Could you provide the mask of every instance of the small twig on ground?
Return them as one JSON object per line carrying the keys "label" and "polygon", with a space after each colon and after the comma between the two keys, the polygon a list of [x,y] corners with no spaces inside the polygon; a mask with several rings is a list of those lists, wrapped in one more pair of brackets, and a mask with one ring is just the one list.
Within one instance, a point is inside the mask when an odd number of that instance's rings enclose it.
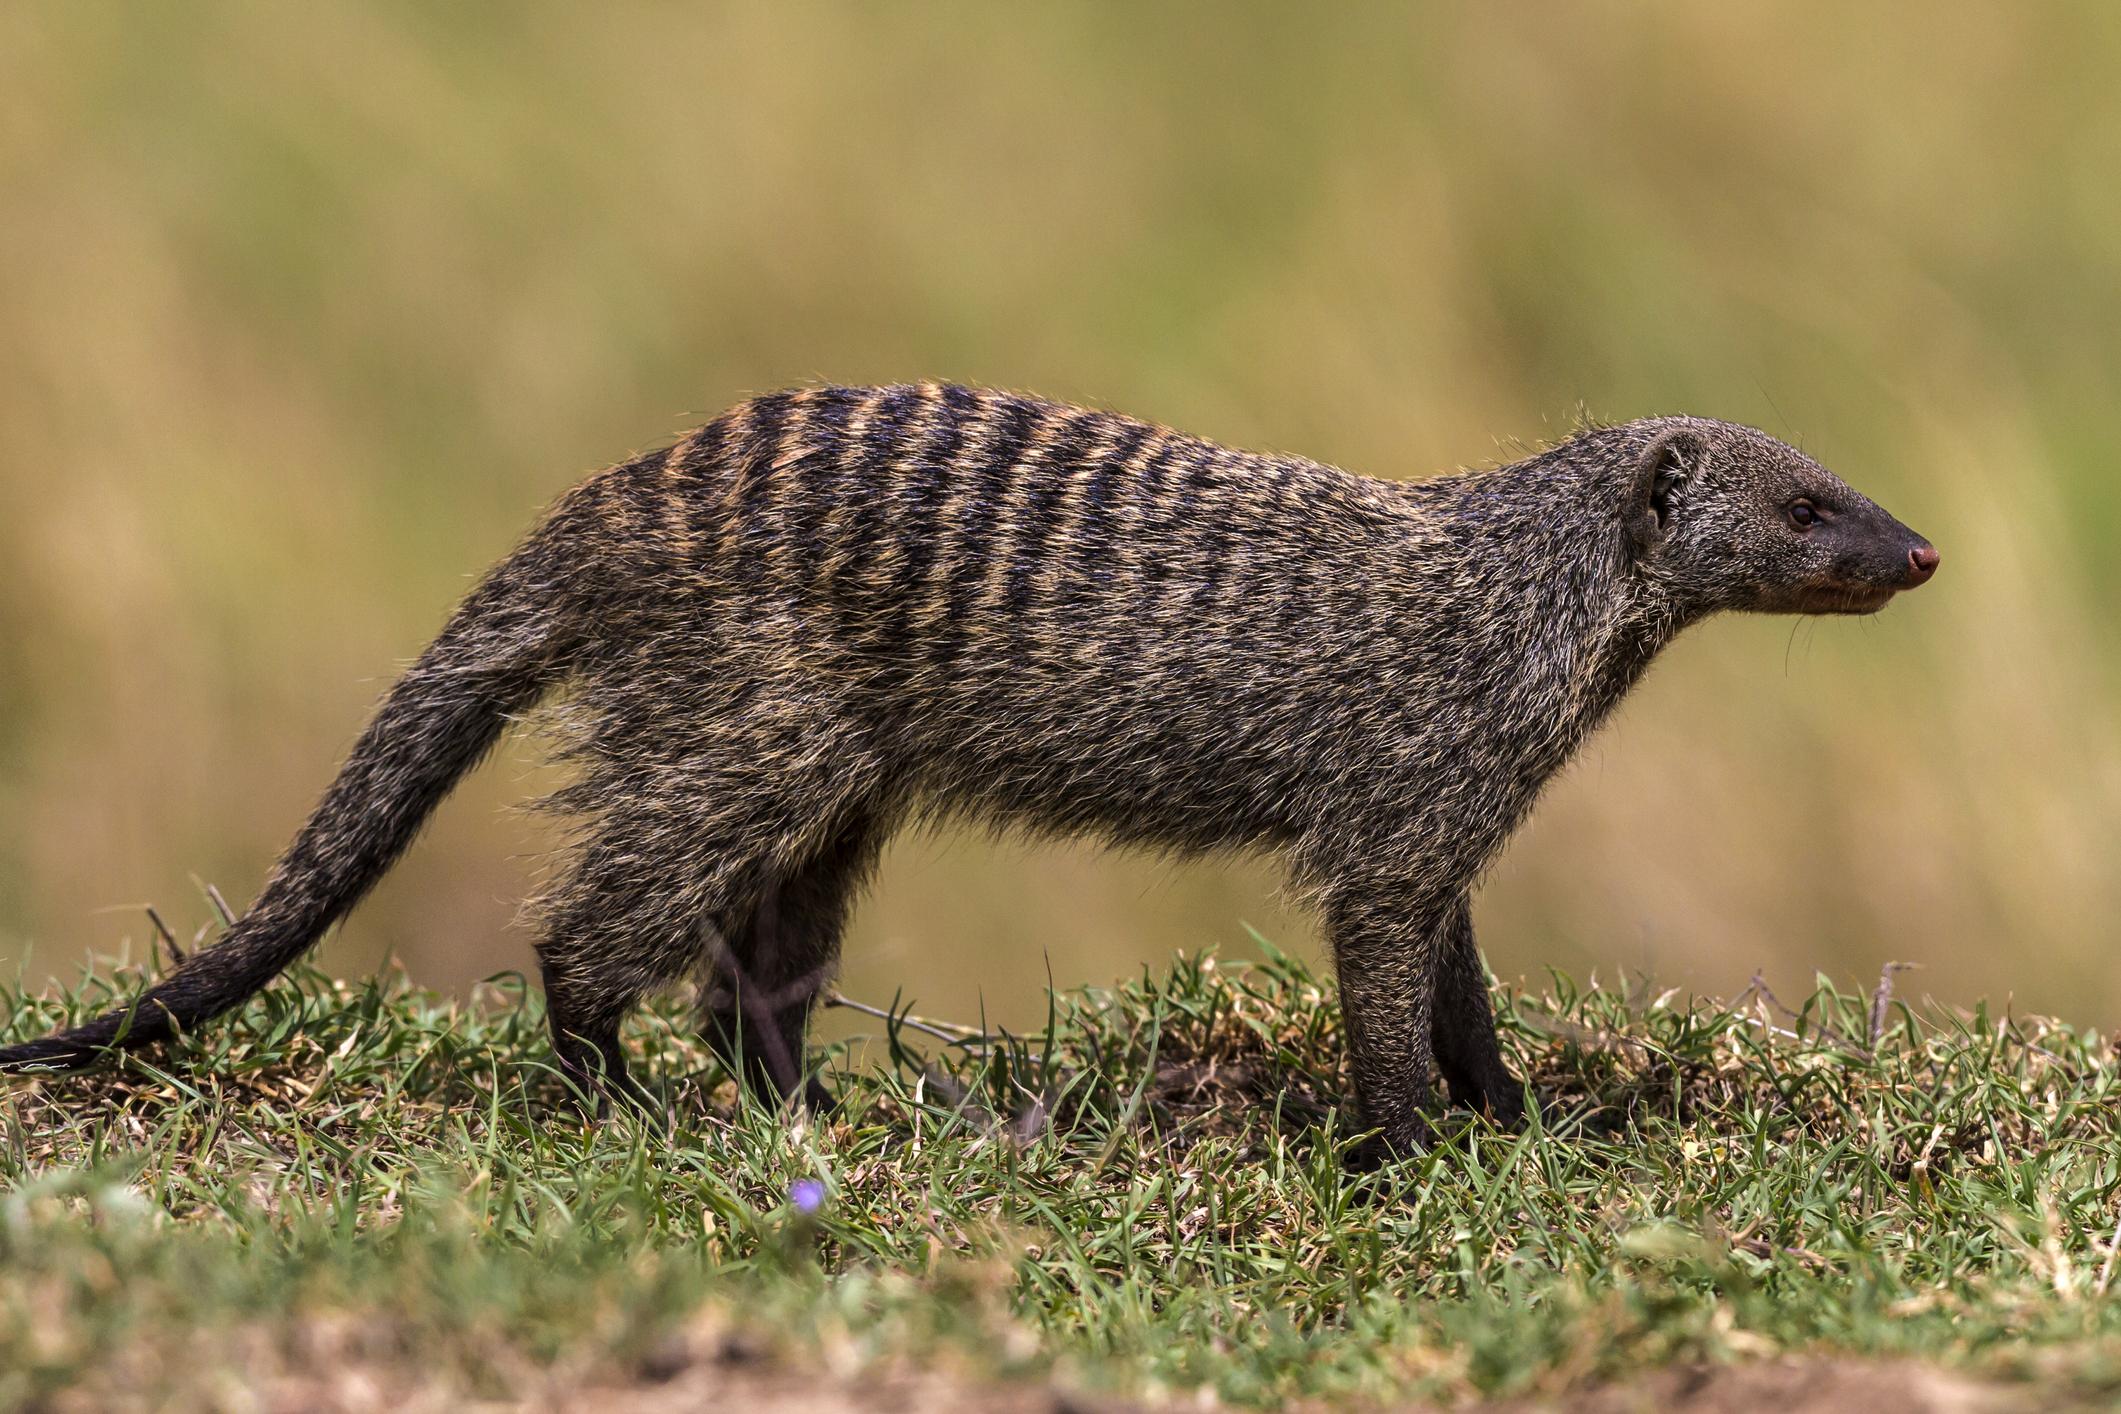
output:
{"label": "small twig on ground", "polygon": [[1893,998],[1894,978],[1900,972],[1919,968],[1920,964],[1888,961],[1883,967],[1878,984],[1874,991],[1868,1021],[1867,1048],[1874,1051],[1884,1032],[1887,1014]]}
{"label": "small twig on ground", "polygon": [[1744,1010],[1747,1002],[1757,995],[1764,1005],[1772,1005],[1779,1010],[1787,1012],[1768,990],[1761,974],[1756,970],[1748,986],[1731,1003],[1732,1010],[1748,1023],[1756,1026],[1773,1036],[1791,1040],[1802,1039],[1792,1030],[1776,1025],[1762,1017],[1753,1016]]}
{"label": "small twig on ground", "polygon": [[187,953],[180,946],[171,930],[153,905],[145,905],[145,912],[160,942],[160,946],[166,948],[174,965],[181,966],[187,959]]}
{"label": "small twig on ground", "polygon": [[2067,1069],[2071,1076],[2077,1074],[2074,1063],[2065,1057],[2029,1038],[2022,1029],[2017,1019],[2011,1016],[2007,1011],[2000,1025],[2001,1032],[2029,1051]]}
{"label": "small twig on ground", "polygon": [[919,1018],[910,1013],[899,1013],[857,1001],[835,991],[826,996],[824,1006],[849,1009],[874,1018],[906,1027],[959,1047],[976,1048],[990,1045],[993,1039],[990,1034],[977,1028]]}
{"label": "small twig on ground", "polygon": [[[1770,988],[1763,974],[1756,970],[1749,983],[1748,992],[1757,993],[1761,999],[1792,1022],[1802,1021],[1802,1015],[1783,1004]],[[1859,1051],[1863,1049],[1822,1018],[1815,1017],[1812,1024],[1820,1037],[1838,1046],[1853,1051]],[[1794,1032],[1779,1032],[1791,1039],[1803,1039]]]}
{"label": "small twig on ground", "polygon": [[1741,1002],[1750,996],[1756,995],[1767,1004],[1785,1016],[1794,1019],[1797,1014],[1782,1003],[1769,986],[1762,972],[1757,969],[1751,976],[1748,987],[1737,999]]}
{"label": "small twig on ground", "polygon": [[1773,1036],[1787,1040],[1802,1040],[1798,1033],[1785,1027],[1778,1026],[1760,1017],[1746,1015],[1739,1018],[1748,1024],[1758,1027]]}
{"label": "small twig on ground", "polygon": [[205,890],[210,901],[225,928],[233,928],[237,921],[236,916],[215,884],[208,884]]}

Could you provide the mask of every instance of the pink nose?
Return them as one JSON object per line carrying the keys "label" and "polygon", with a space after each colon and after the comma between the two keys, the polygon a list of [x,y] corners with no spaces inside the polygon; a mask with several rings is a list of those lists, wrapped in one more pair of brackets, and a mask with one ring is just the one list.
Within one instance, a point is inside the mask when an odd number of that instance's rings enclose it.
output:
{"label": "pink nose", "polygon": [[1928,581],[1935,573],[1941,561],[1940,553],[1931,545],[1923,544],[1909,552],[1909,586],[1918,586]]}

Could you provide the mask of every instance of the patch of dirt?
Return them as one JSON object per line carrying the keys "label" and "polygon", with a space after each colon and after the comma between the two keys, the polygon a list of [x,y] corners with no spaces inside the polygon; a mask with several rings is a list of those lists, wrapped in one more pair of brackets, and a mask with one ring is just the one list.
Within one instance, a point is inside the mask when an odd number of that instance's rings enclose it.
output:
{"label": "patch of dirt", "polygon": [[[1212,1407],[1193,1397],[1156,1405],[1089,1394],[1045,1384],[997,1382],[968,1376],[960,1369],[897,1364],[857,1370],[770,1350],[740,1334],[684,1337],[623,1366],[537,1368],[520,1360],[497,1360],[482,1390],[388,1351],[348,1343],[346,1330],[322,1330],[306,1346],[243,1331],[191,1362],[121,1358],[96,1367],[79,1386],[49,1393],[35,1406],[62,1414],[119,1408],[242,1409],[274,1414],[466,1409],[655,1414],[727,1409],[772,1414],[1133,1414]],[[1828,1358],[1664,1369],[1621,1383],[1562,1395],[1460,1406],[1484,1414],[1776,1414],[1991,1414],[2112,1407],[2049,1387],[1985,1383],[1921,1364]],[[1434,1407],[1367,1408],[1370,1414],[1442,1414]]]}
{"label": "patch of dirt", "polygon": [[1481,1407],[1490,1414],[1651,1414],[1746,1414],[1821,1411],[1833,1414],[1992,1414],[2093,1407],[2088,1400],[2057,1399],[2053,1390],[1983,1383],[1920,1364],[1828,1359],[1785,1359],[1748,1364],[1667,1369],[1639,1379],[1550,1400],[1510,1401]]}
{"label": "patch of dirt", "polygon": [[[1982,1383],[1921,1365],[1841,1360],[1786,1360],[1752,1364],[1665,1370],[1633,1382],[1577,1393],[1553,1402],[1519,1401],[1472,1406],[1485,1414],[1747,1414],[1822,1411],[1826,1414],[2001,1414],[2072,1407],[2047,1390]],[[766,1414],[961,1414],[1144,1414],[1151,1406],[1101,1399],[1039,1386],[970,1384],[931,1374],[902,1374],[844,1382],[791,1370],[711,1366],[686,1373],[658,1389],[586,1390],[553,1407],[570,1410],[592,1408],[638,1414],[705,1408],[755,1409]],[[1200,1407],[1192,1400],[1171,1407]]]}
{"label": "patch of dirt", "polygon": [[903,1374],[845,1382],[792,1371],[738,1373],[720,1370],[677,1378],[658,1388],[618,1391],[586,1389],[551,1407],[557,1411],[611,1411],[615,1414],[661,1414],[700,1410],[742,1410],[770,1414],[1144,1414],[1144,1406],[1095,1398],[1042,1386],[974,1384],[928,1374]]}
{"label": "patch of dirt", "polygon": [[[1470,1406],[1486,1414],[1802,1414],[1995,1414],[2092,1407],[2089,1400],[2057,1400],[2053,1391],[1982,1383],[1919,1365],[1829,1360],[1787,1360],[1756,1364],[1665,1370],[1635,1381],[1548,1400],[1522,1400]],[[614,1414],[662,1414],[715,1409],[756,1411],[760,1414],[1146,1414],[1153,1407],[1038,1385],[981,1383],[933,1372],[895,1371],[845,1379],[776,1362],[707,1360],[622,1385],[590,1382],[502,1406],[568,1414],[592,1410]],[[250,1391],[256,1407],[277,1411],[337,1411],[466,1407],[455,1399],[392,1380],[373,1381],[352,1370],[280,1381]]]}
{"label": "patch of dirt", "polygon": [[658,1381],[620,1385],[589,1383],[491,1403],[467,1400],[457,1391],[446,1392],[353,1370],[279,1380],[249,1390],[243,1406],[283,1414],[352,1414],[356,1411],[395,1410],[520,1409],[552,1414],[690,1414],[694,1411],[755,1411],[759,1414],[1147,1414],[1143,1406],[1082,1395],[1045,1386],[976,1383],[940,1374],[900,1372],[848,1379],[790,1368],[758,1368],[703,1364]]}

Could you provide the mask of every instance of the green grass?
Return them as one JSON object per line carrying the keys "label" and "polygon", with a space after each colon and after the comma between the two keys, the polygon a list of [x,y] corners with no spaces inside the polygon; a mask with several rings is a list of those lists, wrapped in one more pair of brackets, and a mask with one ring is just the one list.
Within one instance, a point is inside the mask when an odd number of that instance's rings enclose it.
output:
{"label": "green grass", "polygon": [[[2088,1398],[2121,1390],[2115,1237],[2121,1210],[2121,1085],[2108,1039],[2024,1018],[1921,1011],[1824,986],[1792,1014],[1760,995],[1736,1007],[1570,986],[1504,999],[1505,1042],[1543,1100],[1545,1125],[1514,1136],[1450,1114],[1438,1152],[1361,1183],[1341,1174],[1337,1016],[1321,981],[1272,951],[1255,967],[1182,959],[1166,977],[1055,999],[1049,1033],[1018,1039],[883,1022],[867,1063],[838,1076],[841,1112],[813,1125],[746,1106],[669,1012],[634,1037],[674,1120],[582,1122],[550,1069],[538,1003],[506,979],[473,1005],[307,973],[169,1052],[88,1077],[8,1083],[0,1110],[0,1404],[80,1389],[92,1399],[147,1387],[172,1400],[344,1361],[460,1393],[507,1397],[577,1381],[646,1379],[731,1344],[818,1353],[841,1372],[895,1360],[1154,1395],[1210,1388],[1232,1402],[1561,1393],[1664,1365],[1807,1352],[1919,1357]],[[8,1036],[35,1034],[139,985],[122,971],[55,1000],[0,996]],[[828,1190],[814,1218],[790,1204],[802,1178]]]}

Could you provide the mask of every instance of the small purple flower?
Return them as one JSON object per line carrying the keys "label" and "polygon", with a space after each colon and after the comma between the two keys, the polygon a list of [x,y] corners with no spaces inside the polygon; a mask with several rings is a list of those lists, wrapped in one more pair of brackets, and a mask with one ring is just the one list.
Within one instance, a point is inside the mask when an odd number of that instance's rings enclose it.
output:
{"label": "small purple flower", "polygon": [[789,1190],[790,1201],[797,1211],[805,1215],[813,1215],[821,1209],[826,1197],[825,1185],[814,1179],[802,1179],[792,1184]]}

